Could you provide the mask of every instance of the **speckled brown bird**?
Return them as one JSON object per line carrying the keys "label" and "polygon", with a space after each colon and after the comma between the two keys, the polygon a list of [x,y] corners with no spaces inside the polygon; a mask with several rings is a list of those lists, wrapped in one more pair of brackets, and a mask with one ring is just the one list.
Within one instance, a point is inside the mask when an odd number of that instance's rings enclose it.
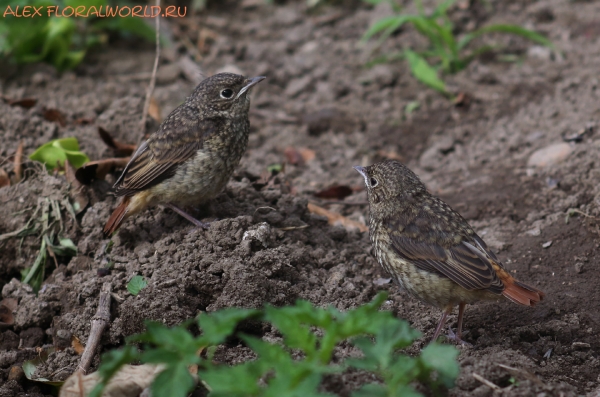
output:
{"label": "speckled brown bird", "polygon": [[229,73],[220,73],[203,80],[185,102],[172,111],[162,123],[157,131],[139,146],[114,186],[116,195],[124,198],[104,226],[104,235],[108,236],[118,229],[124,220],[150,206],[161,204],[172,209],[200,228],[209,226],[186,213],[181,207],[201,204],[215,197],[225,186],[246,149],[248,140],[250,99],[248,95],[250,89],[266,77],[262,76],[251,78]]}
{"label": "speckled brown bird", "polygon": [[400,162],[388,160],[365,167],[353,167],[363,176],[367,188],[370,211],[370,237],[377,260],[399,285],[411,295],[444,311],[431,341],[436,340],[444,326],[447,318],[455,306],[459,306],[458,328],[455,335],[451,330],[449,337],[462,344],[461,335],[465,305],[482,300],[496,300],[503,296],[515,303],[527,306],[533,306],[544,298],[544,292],[516,280],[505,269],[496,256],[470,226],[464,218],[443,201],[429,193],[425,186],[415,174]]}

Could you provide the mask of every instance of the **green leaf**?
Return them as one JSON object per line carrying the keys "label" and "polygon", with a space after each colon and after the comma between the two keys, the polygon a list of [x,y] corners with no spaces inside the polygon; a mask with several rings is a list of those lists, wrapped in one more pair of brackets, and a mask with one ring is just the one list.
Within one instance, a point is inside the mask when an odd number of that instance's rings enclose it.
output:
{"label": "green leaf", "polygon": [[61,256],[75,256],[77,253],[77,248],[74,244],[71,239],[67,238],[61,238],[58,245],[49,245],[54,253]]}
{"label": "green leaf", "polygon": [[420,108],[420,106],[421,106],[419,101],[412,101],[408,103],[407,103],[404,109],[404,114],[408,116]]}
{"label": "green leaf", "polygon": [[202,313],[198,318],[198,323],[203,333],[202,336],[202,340],[205,346],[216,345],[221,343],[234,332],[235,328],[241,321],[257,315],[259,311],[253,309],[231,308],[227,308],[210,314]]}
{"label": "green leaf", "polygon": [[555,47],[553,43],[546,37],[536,32],[516,25],[504,24],[497,24],[483,27],[472,32],[464,36],[458,43],[458,48],[462,49],[471,42],[475,38],[487,33],[501,33],[514,34],[537,43],[554,49]]}
{"label": "green leaf", "polygon": [[127,285],[127,289],[131,294],[135,296],[138,295],[141,290],[147,286],[147,282],[143,276],[137,275],[136,275],[129,281]]}
{"label": "green leaf", "polygon": [[242,364],[230,367],[228,366],[209,367],[207,370],[199,371],[199,378],[203,380],[211,388],[210,397],[237,397],[258,396],[261,389],[258,383],[263,374],[256,362],[247,362]]}
{"label": "green leaf", "polygon": [[49,171],[59,167],[63,167],[66,159],[77,169],[90,160],[84,153],[79,151],[79,145],[77,139],[73,137],[68,138],[65,138],[53,140],[41,146],[28,157],[32,160],[47,164],[45,165]]}
{"label": "green leaf", "polygon": [[152,385],[152,395],[158,396],[186,397],[193,389],[195,385],[194,379],[192,377],[189,372],[186,363],[178,362],[169,366],[156,377]]}
{"label": "green leaf", "polygon": [[428,367],[437,371],[438,373],[439,379],[448,389],[454,385],[454,381],[460,372],[460,368],[456,361],[459,353],[455,347],[447,345],[442,345],[434,343],[427,346],[421,353],[421,361]]}
{"label": "green leaf", "polygon": [[448,94],[446,88],[444,81],[439,78],[435,69],[429,65],[425,59],[415,52],[410,50],[405,50],[404,53],[410,67],[412,73],[419,81],[436,90],[444,94]]}
{"label": "green leaf", "polygon": [[267,167],[267,170],[269,173],[276,174],[282,171],[283,169],[283,165],[281,164],[272,164]]}
{"label": "green leaf", "polygon": [[350,395],[353,397],[389,397],[390,395],[385,385],[371,383],[363,386],[359,389],[355,391]]}
{"label": "green leaf", "polygon": [[102,355],[100,367],[98,369],[99,375],[102,377],[100,381],[89,394],[89,397],[100,397],[109,380],[114,376],[123,365],[128,364],[139,358],[139,354],[136,348],[132,346],[126,346],[119,350],[113,350]]}

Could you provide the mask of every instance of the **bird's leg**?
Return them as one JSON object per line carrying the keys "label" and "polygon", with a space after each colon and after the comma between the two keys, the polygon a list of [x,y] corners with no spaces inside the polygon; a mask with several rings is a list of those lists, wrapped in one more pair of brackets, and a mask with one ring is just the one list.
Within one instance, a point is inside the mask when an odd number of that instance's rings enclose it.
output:
{"label": "bird's leg", "polygon": [[204,229],[208,229],[210,225],[209,223],[202,222],[192,216],[177,206],[171,203],[168,203],[164,205],[176,212],[183,217],[198,227]]}
{"label": "bird's leg", "polygon": [[461,335],[462,331],[463,321],[464,312],[466,305],[463,301],[459,305],[458,323],[457,328],[456,337],[457,335],[457,340],[461,341]]}
{"label": "bird's leg", "polygon": [[442,316],[434,333],[434,335],[430,343],[431,343],[435,342],[444,326],[445,325],[448,314],[451,312],[452,308],[451,307],[444,310]]}
{"label": "bird's leg", "polygon": [[460,303],[459,306],[458,323],[456,335],[449,327],[448,339],[453,340],[455,343],[467,346],[472,346],[471,344],[462,340],[462,332],[463,320],[464,312],[466,305],[465,303]]}

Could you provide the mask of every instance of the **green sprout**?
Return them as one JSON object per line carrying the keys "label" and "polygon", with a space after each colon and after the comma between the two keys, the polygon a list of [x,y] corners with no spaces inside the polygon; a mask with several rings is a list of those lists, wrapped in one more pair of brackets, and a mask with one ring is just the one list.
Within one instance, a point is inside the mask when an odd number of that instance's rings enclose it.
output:
{"label": "green sprout", "polygon": [[[377,21],[367,30],[362,39],[364,43],[379,34],[375,48],[379,47],[390,35],[406,24],[410,24],[423,36],[430,42],[427,49],[419,51],[407,48],[398,54],[382,57],[378,61],[384,60],[405,59],[408,63],[412,74],[420,82],[446,95],[451,96],[443,79],[439,77],[440,73],[447,74],[454,74],[466,68],[470,62],[478,56],[495,48],[489,45],[484,45],[468,51],[468,46],[477,38],[488,33],[502,33],[516,35],[547,47],[554,48],[552,42],[541,34],[516,25],[506,24],[497,24],[485,26],[466,34],[459,38],[454,35],[454,26],[447,14],[448,9],[455,4],[457,0],[447,0],[438,5],[430,15],[426,14],[421,1],[417,0],[418,14],[398,14],[386,17]],[[379,3],[384,0],[364,0],[372,4]]]}

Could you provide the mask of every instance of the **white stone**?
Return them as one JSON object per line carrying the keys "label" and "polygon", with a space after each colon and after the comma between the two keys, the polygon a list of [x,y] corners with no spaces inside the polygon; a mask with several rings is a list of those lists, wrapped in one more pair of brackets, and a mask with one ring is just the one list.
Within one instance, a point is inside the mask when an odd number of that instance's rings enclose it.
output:
{"label": "white stone", "polygon": [[553,144],[544,148],[537,150],[531,154],[527,163],[528,167],[545,167],[557,164],[563,161],[571,154],[573,150],[571,146],[567,143],[559,143]]}

